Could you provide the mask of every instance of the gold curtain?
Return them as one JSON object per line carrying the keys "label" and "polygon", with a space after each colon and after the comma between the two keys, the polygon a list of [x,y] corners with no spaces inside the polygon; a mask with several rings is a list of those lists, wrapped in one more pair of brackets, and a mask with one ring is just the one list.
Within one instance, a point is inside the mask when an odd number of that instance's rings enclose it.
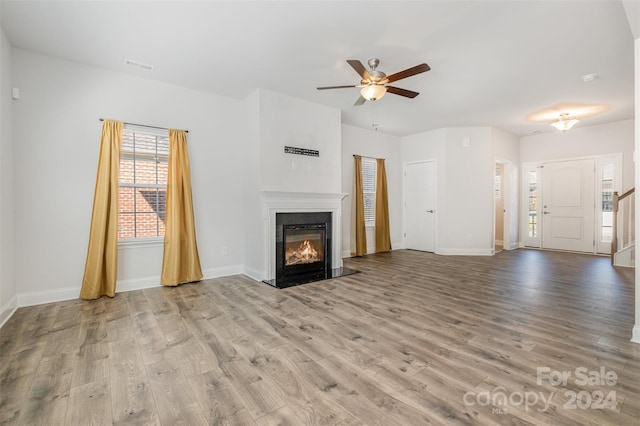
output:
{"label": "gold curtain", "polygon": [[367,249],[365,225],[364,210],[364,199],[362,173],[362,157],[358,155],[354,155],[355,194],[355,206],[354,210],[355,224],[355,250],[352,254],[356,256],[362,256],[367,254]]}
{"label": "gold curtain", "polygon": [[391,250],[389,216],[388,199],[387,182],[386,178],[385,161],[384,159],[377,159],[376,195],[375,218],[375,238],[376,252],[387,252]]}
{"label": "gold curtain", "polygon": [[168,178],[166,201],[166,213],[163,260],[161,279],[161,285],[176,286],[182,283],[197,281],[203,277],[197,248],[190,177],[190,164],[187,149],[186,131],[169,129],[169,155]]}
{"label": "gold curtain", "polygon": [[117,273],[118,210],[118,197],[120,153],[123,127],[123,123],[111,120],[105,120],[103,124],[91,222],[88,248],[84,274],[79,298],[88,300],[96,299],[104,295],[111,297],[115,296]]}

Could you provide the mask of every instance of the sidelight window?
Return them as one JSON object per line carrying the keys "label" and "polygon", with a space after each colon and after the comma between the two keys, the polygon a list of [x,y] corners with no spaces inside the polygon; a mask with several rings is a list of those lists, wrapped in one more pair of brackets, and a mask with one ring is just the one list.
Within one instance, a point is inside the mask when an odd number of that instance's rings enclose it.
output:
{"label": "sidelight window", "polygon": [[528,226],[527,231],[529,237],[538,237],[538,173],[537,169],[530,169],[526,175],[528,179]]}
{"label": "sidelight window", "polygon": [[613,212],[614,173],[614,164],[606,164],[601,166],[600,180],[601,188],[601,242],[611,242],[612,238]]}

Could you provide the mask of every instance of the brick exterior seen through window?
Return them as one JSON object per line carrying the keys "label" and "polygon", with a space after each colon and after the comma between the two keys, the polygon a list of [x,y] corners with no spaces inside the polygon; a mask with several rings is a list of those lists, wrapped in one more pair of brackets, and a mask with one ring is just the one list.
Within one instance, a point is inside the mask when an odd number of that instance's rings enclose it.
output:
{"label": "brick exterior seen through window", "polygon": [[164,136],[158,136],[125,129],[123,133],[123,139],[120,162],[119,191],[119,239],[158,237],[164,236],[166,212],[166,191],[168,168],[168,138]]}

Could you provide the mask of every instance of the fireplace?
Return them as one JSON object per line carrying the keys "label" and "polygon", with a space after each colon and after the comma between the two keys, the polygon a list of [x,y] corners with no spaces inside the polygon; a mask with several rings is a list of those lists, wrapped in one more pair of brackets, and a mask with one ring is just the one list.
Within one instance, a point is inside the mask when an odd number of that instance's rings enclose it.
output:
{"label": "fireplace", "polygon": [[266,272],[262,274],[258,271],[250,271],[256,279],[277,288],[286,288],[307,283],[354,274],[358,271],[343,267],[341,253],[341,209],[342,201],[346,194],[336,193],[319,193],[262,191],[266,216],[264,223],[264,248]]}
{"label": "fireplace", "polygon": [[331,242],[332,230],[332,212],[296,212],[292,213],[276,213],[275,237],[276,271],[275,284],[280,288],[303,283],[325,279],[331,276],[332,264],[332,246]]}

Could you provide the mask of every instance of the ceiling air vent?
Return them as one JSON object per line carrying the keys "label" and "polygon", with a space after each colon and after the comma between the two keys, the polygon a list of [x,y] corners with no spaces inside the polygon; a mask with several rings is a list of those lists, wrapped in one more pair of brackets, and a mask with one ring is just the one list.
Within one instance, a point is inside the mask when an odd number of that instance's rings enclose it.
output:
{"label": "ceiling air vent", "polygon": [[148,71],[153,71],[156,67],[153,65],[143,63],[129,59],[125,59],[125,64],[129,66],[137,68]]}

